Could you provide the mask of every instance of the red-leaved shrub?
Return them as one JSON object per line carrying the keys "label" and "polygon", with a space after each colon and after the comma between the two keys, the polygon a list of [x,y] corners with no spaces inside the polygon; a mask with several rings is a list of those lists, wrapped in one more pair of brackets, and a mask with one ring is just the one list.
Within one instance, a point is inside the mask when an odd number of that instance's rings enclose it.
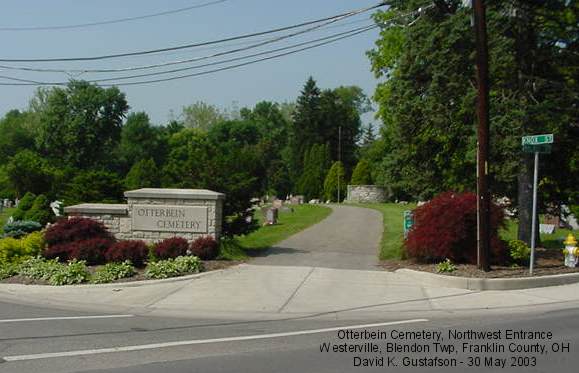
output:
{"label": "red-leaved shrub", "polygon": [[[422,262],[437,262],[447,258],[456,263],[476,263],[477,257],[477,215],[476,211],[477,197],[472,193],[460,193],[446,192],[437,196],[424,205],[414,209],[414,225],[410,231],[404,244],[407,256]],[[495,204],[491,204],[491,222],[490,226],[491,234],[491,263],[505,263],[508,257],[506,248],[498,235],[498,229],[504,225],[504,215],[502,209]]]}
{"label": "red-leaved shrub", "polygon": [[186,255],[189,245],[186,239],[179,237],[171,237],[163,240],[155,244],[153,251],[158,259],[164,259],[177,258],[175,257]]}
{"label": "red-leaved shrub", "polygon": [[47,248],[44,252],[44,256],[50,259],[57,258],[62,261],[74,259],[82,260],[86,261],[88,265],[94,265],[103,264],[105,259],[104,255],[106,251],[113,243],[113,241],[107,238],[91,238],[86,240],[81,240],[53,245]]}
{"label": "red-leaved shrub", "polygon": [[122,262],[129,259],[135,267],[143,267],[148,255],[148,249],[146,244],[144,241],[136,240],[126,240],[122,241],[119,241],[112,245],[105,253],[105,258],[107,262]]}
{"label": "red-leaved shrub", "polygon": [[219,252],[218,242],[211,236],[204,236],[206,237],[201,237],[192,242],[191,247],[191,254],[198,257],[203,260],[212,260],[216,258]]}
{"label": "red-leaved shrub", "polygon": [[45,233],[45,240],[48,246],[93,238],[106,238],[113,240],[112,235],[107,230],[105,226],[101,223],[92,219],[75,217],[70,219],[62,219],[48,228]]}
{"label": "red-leaved shrub", "polygon": [[70,219],[62,219],[47,229],[45,233],[45,239],[48,246],[42,254],[49,259],[58,257],[60,261],[65,261],[73,259],[86,260],[88,265],[101,264],[104,262],[104,253],[115,241],[114,237],[109,233],[103,224],[94,220],[86,218],[72,218]]}

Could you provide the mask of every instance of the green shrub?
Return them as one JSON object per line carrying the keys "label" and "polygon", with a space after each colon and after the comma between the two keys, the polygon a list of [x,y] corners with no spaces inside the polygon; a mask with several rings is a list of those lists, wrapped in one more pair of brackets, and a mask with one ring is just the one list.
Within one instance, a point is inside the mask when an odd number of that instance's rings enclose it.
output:
{"label": "green shrub", "polygon": [[146,277],[152,279],[161,279],[179,276],[190,273],[195,273],[201,271],[201,263],[198,257],[191,256],[181,256],[174,259],[161,260],[148,265],[145,274]]}
{"label": "green shrub", "polygon": [[520,240],[509,240],[508,243],[509,252],[510,256],[515,262],[520,263],[526,263],[530,260],[531,249],[527,246],[525,242]]}
{"label": "green shrub", "polygon": [[8,263],[4,264],[0,264],[0,280],[1,280],[14,276],[18,274],[18,265],[11,263]]}
{"label": "green shrub", "polygon": [[53,221],[54,215],[50,207],[50,203],[48,199],[45,195],[41,194],[42,195],[37,196],[33,204],[29,210],[25,214],[25,219],[30,221],[34,221],[40,223],[43,227],[48,223]]}
{"label": "green shrub", "polygon": [[52,285],[57,286],[77,284],[87,281],[89,277],[89,273],[85,261],[72,260],[67,264],[58,264],[58,270],[54,273],[48,278],[48,282]]}
{"label": "green shrub", "polygon": [[121,263],[109,263],[102,267],[97,270],[92,277],[91,282],[96,283],[108,283],[119,279],[131,277],[136,273],[134,268],[130,261],[127,260]]}
{"label": "green shrub", "polygon": [[12,216],[13,216],[14,220],[18,221],[23,220],[27,211],[31,208],[36,198],[36,195],[30,192],[27,192],[22,199],[21,198],[18,204],[17,209]]}
{"label": "green shrub", "polygon": [[[345,180],[345,171],[342,162],[337,161],[333,163],[325,178],[323,186],[324,186],[324,199],[335,202],[337,201],[339,202],[345,198],[346,190],[347,180]],[[338,191],[340,195],[340,201],[338,201]]]}
{"label": "green shrub", "polygon": [[360,160],[354,169],[353,173],[351,178],[350,185],[370,185],[372,182],[369,162],[365,160]]}
{"label": "green shrub", "polygon": [[0,264],[6,263],[19,262],[28,257],[33,257],[39,255],[44,245],[43,233],[39,232],[34,232],[20,239],[16,239],[11,237],[0,239]]}
{"label": "green shrub", "polygon": [[11,237],[18,238],[25,235],[25,234],[30,233],[41,230],[43,226],[39,223],[34,221],[18,221],[18,220],[11,223],[7,223],[3,228],[5,237]]}
{"label": "green shrub", "polygon": [[437,272],[442,273],[450,273],[455,271],[456,270],[456,266],[449,260],[451,259],[447,259],[443,262],[441,262],[437,264]]}

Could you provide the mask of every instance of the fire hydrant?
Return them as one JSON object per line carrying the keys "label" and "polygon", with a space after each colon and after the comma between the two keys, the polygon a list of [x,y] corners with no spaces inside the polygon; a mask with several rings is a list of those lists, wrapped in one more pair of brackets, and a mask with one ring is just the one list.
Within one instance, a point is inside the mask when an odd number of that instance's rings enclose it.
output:
{"label": "fire hydrant", "polygon": [[565,266],[570,267],[576,267],[579,260],[579,248],[576,246],[577,242],[574,236],[570,232],[569,234],[564,242],[565,248],[562,253],[565,255]]}

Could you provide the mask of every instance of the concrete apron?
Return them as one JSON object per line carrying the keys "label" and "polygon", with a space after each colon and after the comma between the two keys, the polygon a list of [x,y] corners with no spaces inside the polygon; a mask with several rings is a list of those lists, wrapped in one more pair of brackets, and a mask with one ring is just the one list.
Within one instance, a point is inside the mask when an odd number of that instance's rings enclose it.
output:
{"label": "concrete apron", "polygon": [[408,313],[446,313],[458,311],[487,310],[520,310],[526,307],[573,304],[579,303],[579,284],[534,289],[499,291],[481,291],[431,286],[418,283],[410,276],[401,273],[309,267],[259,266],[246,264],[180,281],[149,282],[138,287],[135,283],[100,286],[96,285],[56,287],[6,284],[0,284],[0,299],[23,303],[70,309],[106,312],[117,312],[137,314],[168,315],[179,317],[205,317],[231,319],[277,319],[321,316],[354,318],[363,316]]}

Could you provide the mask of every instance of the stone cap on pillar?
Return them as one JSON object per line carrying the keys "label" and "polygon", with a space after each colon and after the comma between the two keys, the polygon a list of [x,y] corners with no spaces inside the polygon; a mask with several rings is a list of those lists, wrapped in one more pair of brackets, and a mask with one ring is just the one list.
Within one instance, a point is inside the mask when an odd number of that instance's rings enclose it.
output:
{"label": "stone cap on pillar", "polygon": [[225,199],[225,194],[205,189],[181,189],[159,188],[144,188],[140,189],[127,191],[124,194],[125,197],[133,199],[146,199],[150,198],[161,199],[180,199],[184,200],[188,199],[195,200],[221,200]]}

